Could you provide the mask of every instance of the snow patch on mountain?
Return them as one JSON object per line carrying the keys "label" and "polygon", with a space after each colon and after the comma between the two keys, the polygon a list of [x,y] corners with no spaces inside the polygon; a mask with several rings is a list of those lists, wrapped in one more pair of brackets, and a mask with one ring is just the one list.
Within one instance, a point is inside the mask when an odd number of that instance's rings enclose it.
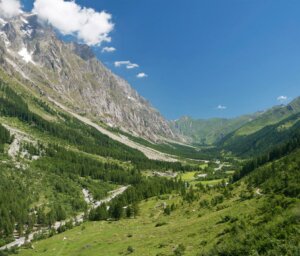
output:
{"label": "snow patch on mountain", "polygon": [[33,60],[32,59],[32,53],[29,53],[26,47],[23,47],[18,53],[26,63],[32,62],[31,63],[35,64]]}

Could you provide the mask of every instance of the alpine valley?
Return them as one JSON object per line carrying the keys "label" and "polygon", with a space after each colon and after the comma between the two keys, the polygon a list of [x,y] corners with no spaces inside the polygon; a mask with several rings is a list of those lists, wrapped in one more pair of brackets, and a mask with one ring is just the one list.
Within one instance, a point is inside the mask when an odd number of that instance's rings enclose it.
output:
{"label": "alpine valley", "polygon": [[0,18],[0,255],[42,256],[147,255],[156,256],[177,255],[203,256],[214,255],[300,255],[300,96],[287,104],[275,106],[266,110],[230,119],[215,118],[195,120],[187,116],[175,121],[168,121],[123,79],[112,72],[97,58],[90,47],[84,44],[62,41],[51,26],[40,22],[35,14],[24,12],[12,18]]}

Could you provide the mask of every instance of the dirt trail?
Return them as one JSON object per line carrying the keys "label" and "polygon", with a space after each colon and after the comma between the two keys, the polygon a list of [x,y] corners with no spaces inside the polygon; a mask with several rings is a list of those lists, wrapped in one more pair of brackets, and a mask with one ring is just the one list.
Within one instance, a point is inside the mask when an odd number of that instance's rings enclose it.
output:
{"label": "dirt trail", "polygon": [[[120,195],[126,191],[126,189],[130,186],[124,186],[122,187],[117,189],[109,192],[107,197],[99,201],[94,201],[93,197],[92,196],[89,192],[88,190],[84,189],[82,190],[84,197],[85,201],[89,204],[90,204],[90,210],[99,206],[103,203],[107,203],[109,202],[119,195]],[[48,230],[46,229],[41,229],[43,230],[36,231],[29,234],[27,239],[26,240],[25,236],[18,238],[14,241],[4,246],[0,247],[0,251],[2,250],[9,249],[16,246],[19,247],[23,245],[27,242],[31,242],[33,239],[35,234],[39,234],[42,231]],[[53,227],[56,231],[61,226],[65,225],[68,221],[73,221],[73,224],[78,223],[82,223],[84,220],[84,213],[79,213],[73,220],[73,218],[61,221],[56,222],[53,226]]]}
{"label": "dirt trail", "polygon": [[85,117],[79,115],[73,112],[69,109],[63,105],[53,99],[49,97],[48,98],[49,100],[62,109],[86,124],[91,126],[93,127],[102,133],[108,136],[112,139],[117,141],[130,147],[138,150],[145,154],[149,159],[165,161],[171,162],[175,162],[178,161],[177,159],[172,156],[165,154],[150,148],[144,146],[131,140],[125,136],[120,136],[109,131],[93,122],[89,119]]}
{"label": "dirt trail", "polygon": [[16,134],[15,133],[13,142],[9,145],[8,154],[8,155],[14,159],[16,158],[20,150],[21,140],[22,142],[22,137],[20,135]]}

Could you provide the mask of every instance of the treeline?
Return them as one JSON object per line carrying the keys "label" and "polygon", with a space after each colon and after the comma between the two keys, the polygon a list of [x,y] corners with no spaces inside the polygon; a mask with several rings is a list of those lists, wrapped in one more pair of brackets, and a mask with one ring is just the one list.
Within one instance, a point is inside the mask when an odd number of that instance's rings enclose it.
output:
{"label": "treeline", "polygon": [[233,181],[236,181],[240,179],[248,174],[257,168],[269,162],[273,161],[282,157],[289,154],[295,150],[295,149],[300,148],[300,130],[297,130],[293,135],[288,141],[283,144],[272,149],[271,151],[249,161],[244,165],[240,171],[236,171],[234,175],[233,176]]}
{"label": "treeline", "polygon": [[[169,162],[150,160],[144,154],[137,150],[115,141],[104,135],[94,128],[84,124],[78,120],[61,113],[58,114],[66,121],[63,123],[49,122],[38,115],[30,111],[27,105],[21,96],[16,93],[8,86],[0,80],[0,114],[5,116],[16,117],[21,121],[30,125],[42,132],[45,132],[53,136],[66,141],[71,144],[76,145],[81,150],[90,153],[121,160],[122,161],[130,161],[136,168],[141,170],[150,169],[154,169],[180,171],[187,171],[193,168],[189,166],[184,166],[178,162]],[[47,112],[54,113],[47,105],[37,101],[39,105],[43,105],[44,110],[46,108]]]}
{"label": "treeline", "polygon": [[0,124],[0,153],[3,153],[4,149],[4,144],[9,143],[11,142],[11,138],[10,133],[7,129]]}
{"label": "treeline", "polygon": [[135,217],[138,213],[139,210],[138,203],[142,200],[152,197],[170,193],[175,191],[180,192],[185,190],[185,184],[180,180],[173,180],[164,178],[154,177],[141,177],[140,182],[134,184],[127,188],[127,189],[123,194],[119,196],[107,205],[102,205],[90,211],[89,216],[89,220],[95,221],[100,220],[113,219],[117,220],[124,217],[130,218],[131,217]]}
{"label": "treeline", "polygon": [[127,160],[129,159],[131,154],[135,154],[143,157],[142,153],[110,139],[93,128],[82,124],[78,121],[65,115],[65,124],[47,121],[38,115],[30,111],[27,105],[21,96],[16,93],[9,87],[7,85],[0,81],[0,90],[3,94],[0,94],[0,114],[5,116],[16,117],[21,121],[33,126],[42,132],[46,132],[56,137],[63,139],[72,144],[78,145],[83,149],[91,153],[96,153],[108,157],[113,157],[118,159]]}
{"label": "treeline", "polygon": [[117,184],[124,185],[130,184],[131,185],[136,185],[138,189],[138,198],[141,199],[140,193],[145,187],[149,191],[164,191],[164,187],[172,187],[173,189],[174,182],[171,180],[157,178],[148,178],[146,184],[140,170],[133,168],[124,167],[119,164],[111,162],[103,162],[75,151],[68,150],[58,145],[51,144],[46,148],[44,148],[44,157],[37,160],[33,163],[34,166],[42,170],[52,172],[58,174],[63,174],[78,175],[82,177],[90,177],[93,179],[100,180]]}
{"label": "treeline", "polygon": [[131,171],[125,169],[119,165],[111,162],[102,162],[96,159],[86,156],[81,153],[68,150],[60,146],[56,145],[49,145],[45,150],[45,157],[38,160],[33,163],[39,169],[55,173],[61,175],[61,174],[78,175],[82,177],[88,177],[105,181],[110,181],[119,184],[130,184],[137,181],[133,180],[135,175],[135,171]]}

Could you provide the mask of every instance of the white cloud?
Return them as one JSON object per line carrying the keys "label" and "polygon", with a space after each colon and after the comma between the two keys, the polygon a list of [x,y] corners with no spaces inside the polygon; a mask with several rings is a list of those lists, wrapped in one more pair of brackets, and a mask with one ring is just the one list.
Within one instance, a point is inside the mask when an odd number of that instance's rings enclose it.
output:
{"label": "white cloud", "polygon": [[139,66],[138,64],[132,63],[129,61],[117,61],[114,63],[115,67],[127,66],[125,67],[128,69],[138,68]]}
{"label": "white cloud", "polygon": [[285,96],[281,95],[282,96],[278,96],[277,99],[278,101],[282,103],[286,101],[288,98],[289,97]]}
{"label": "white cloud", "polygon": [[107,52],[109,53],[112,52],[116,51],[116,48],[112,47],[105,47],[102,49],[102,53]]}
{"label": "white cloud", "polygon": [[137,74],[137,78],[144,78],[148,77],[148,75],[142,72],[143,73],[139,73]]}
{"label": "white cloud", "polygon": [[227,107],[223,105],[218,105],[217,108],[219,110],[223,110],[227,109]]}
{"label": "white cloud", "polygon": [[109,37],[109,33],[114,29],[114,25],[111,21],[112,17],[111,14],[104,12],[97,12],[90,8],[81,7],[81,6],[75,3],[75,1],[53,0],[35,0],[34,5],[33,12],[37,14],[40,19],[50,24],[61,32],[62,34],[67,35],[71,34],[77,36],[78,39],[89,45],[98,45],[105,41],[110,42],[112,37]]}
{"label": "white cloud", "polygon": [[10,18],[16,16],[22,12],[21,9],[21,5],[19,0],[0,0],[0,16],[2,16],[6,18]]}
{"label": "white cloud", "polygon": [[127,69],[132,69],[137,68],[140,66],[138,64],[134,64],[132,63],[126,66]]}

